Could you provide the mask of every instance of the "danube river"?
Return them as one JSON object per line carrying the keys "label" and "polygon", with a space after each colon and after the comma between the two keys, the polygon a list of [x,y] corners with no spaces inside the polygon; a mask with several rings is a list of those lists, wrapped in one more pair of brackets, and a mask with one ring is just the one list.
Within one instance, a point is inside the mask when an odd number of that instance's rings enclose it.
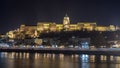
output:
{"label": "danube river", "polygon": [[79,54],[58,54],[42,53],[22,53],[18,52],[20,53],[14,52],[0,52],[0,68],[120,68],[120,56],[110,55],[95,55]]}

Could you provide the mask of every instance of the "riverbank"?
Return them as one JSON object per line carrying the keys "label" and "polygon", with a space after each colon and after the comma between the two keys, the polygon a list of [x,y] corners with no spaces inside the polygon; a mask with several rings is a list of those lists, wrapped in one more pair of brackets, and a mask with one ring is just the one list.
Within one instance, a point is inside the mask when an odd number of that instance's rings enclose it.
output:
{"label": "riverbank", "polygon": [[32,53],[36,52],[43,53],[54,53],[58,54],[56,53],[70,54],[101,54],[99,55],[103,54],[101,55],[108,55],[106,54],[111,55],[120,55],[120,49],[117,48],[116,50],[116,48],[112,49],[108,48],[110,49],[106,48],[96,49],[84,49],[70,48],[0,48],[0,52],[28,52]]}

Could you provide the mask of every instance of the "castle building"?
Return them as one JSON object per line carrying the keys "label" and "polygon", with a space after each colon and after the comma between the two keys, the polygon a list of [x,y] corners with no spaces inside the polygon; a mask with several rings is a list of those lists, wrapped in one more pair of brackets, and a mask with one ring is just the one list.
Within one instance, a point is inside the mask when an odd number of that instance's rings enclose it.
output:
{"label": "castle building", "polygon": [[73,31],[77,30],[88,31],[94,31],[92,30],[97,31],[116,31],[116,27],[114,25],[104,26],[99,26],[95,23],[97,22],[79,22],[76,24],[72,24],[70,23],[70,19],[67,15],[67,13],[63,19],[63,24],[61,23],[62,24],[57,24],[54,22],[38,22],[36,26],[27,26],[23,24],[19,27],[21,28],[16,29],[18,30],[9,31],[7,34],[9,38],[23,37],[24,39],[24,35],[32,37],[37,37],[41,34],[39,33],[46,32],[52,32],[67,31]]}

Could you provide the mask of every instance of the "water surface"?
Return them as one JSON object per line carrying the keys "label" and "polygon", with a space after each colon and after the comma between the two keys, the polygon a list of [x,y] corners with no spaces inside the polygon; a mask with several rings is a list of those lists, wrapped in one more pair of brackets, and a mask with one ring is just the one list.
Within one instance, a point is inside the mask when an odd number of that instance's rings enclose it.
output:
{"label": "water surface", "polygon": [[120,68],[120,56],[108,55],[95,55],[79,54],[81,55],[77,54],[57,54],[41,53],[25,53],[9,52],[1,52],[0,55],[0,68]]}

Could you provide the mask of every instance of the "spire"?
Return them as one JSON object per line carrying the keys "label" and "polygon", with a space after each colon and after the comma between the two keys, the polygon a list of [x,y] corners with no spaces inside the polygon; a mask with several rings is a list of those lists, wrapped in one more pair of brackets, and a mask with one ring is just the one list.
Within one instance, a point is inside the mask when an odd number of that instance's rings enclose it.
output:
{"label": "spire", "polygon": [[66,17],[68,17],[67,12],[65,16]]}

